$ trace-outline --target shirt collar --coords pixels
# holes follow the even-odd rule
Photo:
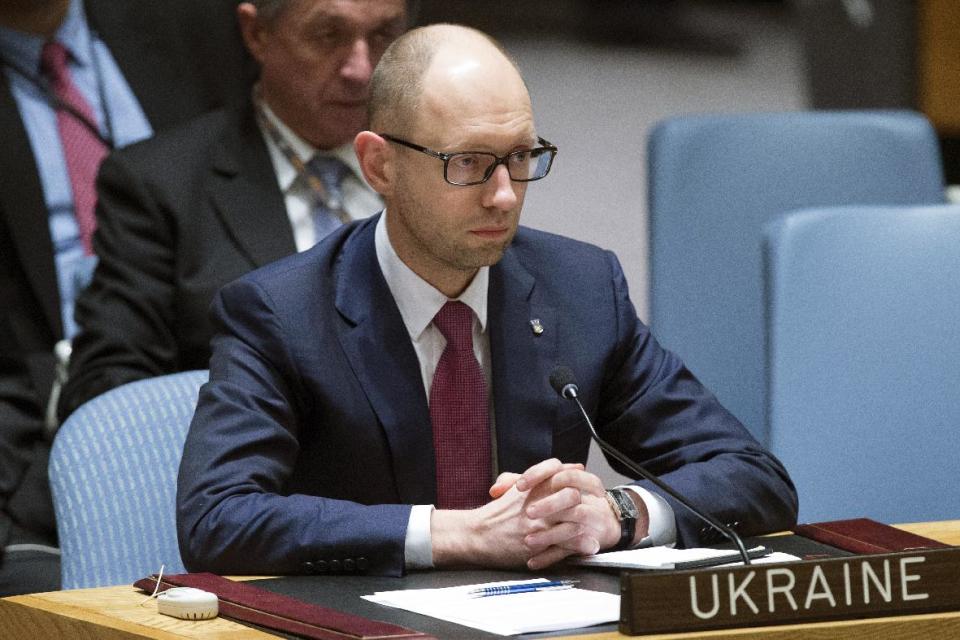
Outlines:
[[[306,164],[316,155],[320,154],[334,157],[342,161],[350,170],[353,175],[362,181],[362,173],[351,142],[327,151],[319,151],[292,130],[276,115],[265,101],[255,97],[262,109],[264,115],[277,130],[300,160]],[[263,135],[266,141],[277,176],[278,183],[282,192],[286,193],[298,177],[297,171],[284,154],[277,146],[270,135],[264,130]]]
[[[450,299],[424,280],[405,264],[396,253],[389,239],[386,223],[387,211],[385,210],[378,221],[375,233],[375,247],[380,268],[399,309],[407,330],[413,340],[418,340],[443,305]],[[481,332],[486,331],[487,317],[487,296],[489,280],[489,267],[485,266],[480,268],[470,284],[457,299],[470,307],[480,322]]]
[[[74,63],[83,66],[91,64],[91,56],[92,37],[83,8],[81,0],[71,0],[63,22],[53,38],[62,44],[68,51]],[[18,31],[0,26],[0,47],[5,57],[22,70],[39,74],[41,51],[46,40],[43,36]]]
[[[57,33],[56,40],[65,46],[71,54],[75,62],[83,67],[92,64],[91,56],[92,34],[86,18],[81,0],[72,0],[69,7],[63,23]]]

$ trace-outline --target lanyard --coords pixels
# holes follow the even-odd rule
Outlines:
[[[109,108],[101,64],[94,45],[99,38],[96,32],[91,30],[88,42],[89,48],[89,56],[92,62],[96,83],[97,92],[103,117],[105,133],[101,132],[96,123],[90,121],[87,117],[72,106],[63,101],[52,89],[48,80],[43,73],[31,73],[4,56],[0,56],[0,63],[22,77],[35,86],[47,102],[52,110],[65,112],[79,122],[104,144],[106,148],[111,150],[115,148],[112,118]]]
[[[313,192],[316,203],[324,207],[339,219],[344,225],[352,221],[345,209],[341,198],[334,197],[327,188],[321,178],[299,157],[283,134],[264,112],[262,101],[257,87],[254,93],[254,105],[258,122],[284,156],[293,167],[299,176],[303,178]]]

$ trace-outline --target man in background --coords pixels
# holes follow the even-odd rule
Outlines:
[[[370,76],[384,49],[408,27],[407,1],[401,0],[258,0],[239,4],[238,15],[244,42],[261,69],[258,84],[241,106],[212,113],[147,142],[112,155],[102,166],[99,187],[98,232],[94,243],[101,260],[92,282],[76,305],[81,332],[74,341],[69,380],[62,394],[61,413],[64,417],[95,395],[129,381],[185,370],[207,368],[212,331],[208,315],[210,300],[222,285],[259,266],[309,247],[345,222],[370,215],[383,205],[364,181],[349,143],[366,124]]]
[[[697,545],[709,540],[698,519],[647,481],[607,491],[598,477],[584,469],[590,440],[576,407],[556,394],[547,380],[558,362],[573,368],[579,379],[580,396],[603,438],[652,470],[707,511],[745,536],[788,528],[795,523],[798,499],[786,471],[690,373],[676,355],[662,349],[636,316],[619,263],[612,253],[587,244],[518,226],[528,183],[546,177],[557,151],[536,129],[528,91],[516,68],[494,41],[471,29],[437,24],[402,35],[383,56],[372,81],[370,130],[359,133],[353,142],[365,177],[387,203],[383,214],[340,228],[314,249],[254,271],[222,288],[211,307],[217,329],[209,371],[184,448],[178,479],[177,514],[181,554],[188,569],[221,573],[366,573],[395,576],[414,568],[473,566],[542,569],[570,556],[651,544]]]
[[[59,581],[59,562],[46,468],[51,432],[45,431],[45,415],[54,375],[54,344],[76,333],[73,311],[76,296],[88,280],[96,260],[90,240],[96,225],[94,179],[101,159],[112,149],[146,138],[155,132],[227,103],[249,86],[249,66],[233,16],[235,2],[228,0],[4,0],[0,5],[0,287],[0,595],[57,588]]]

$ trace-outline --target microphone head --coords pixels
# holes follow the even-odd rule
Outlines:
[[[569,367],[563,366],[558,366],[554,368],[549,377],[549,381],[553,389],[561,396],[565,398],[572,398],[576,397],[578,389],[573,372]]]

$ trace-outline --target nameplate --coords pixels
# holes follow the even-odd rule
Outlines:
[[[960,610],[960,547],[876,555],[867,555],[783,563],[654,573],[627,572],[621,576],[621,634],[634,635],[815,622]]]

